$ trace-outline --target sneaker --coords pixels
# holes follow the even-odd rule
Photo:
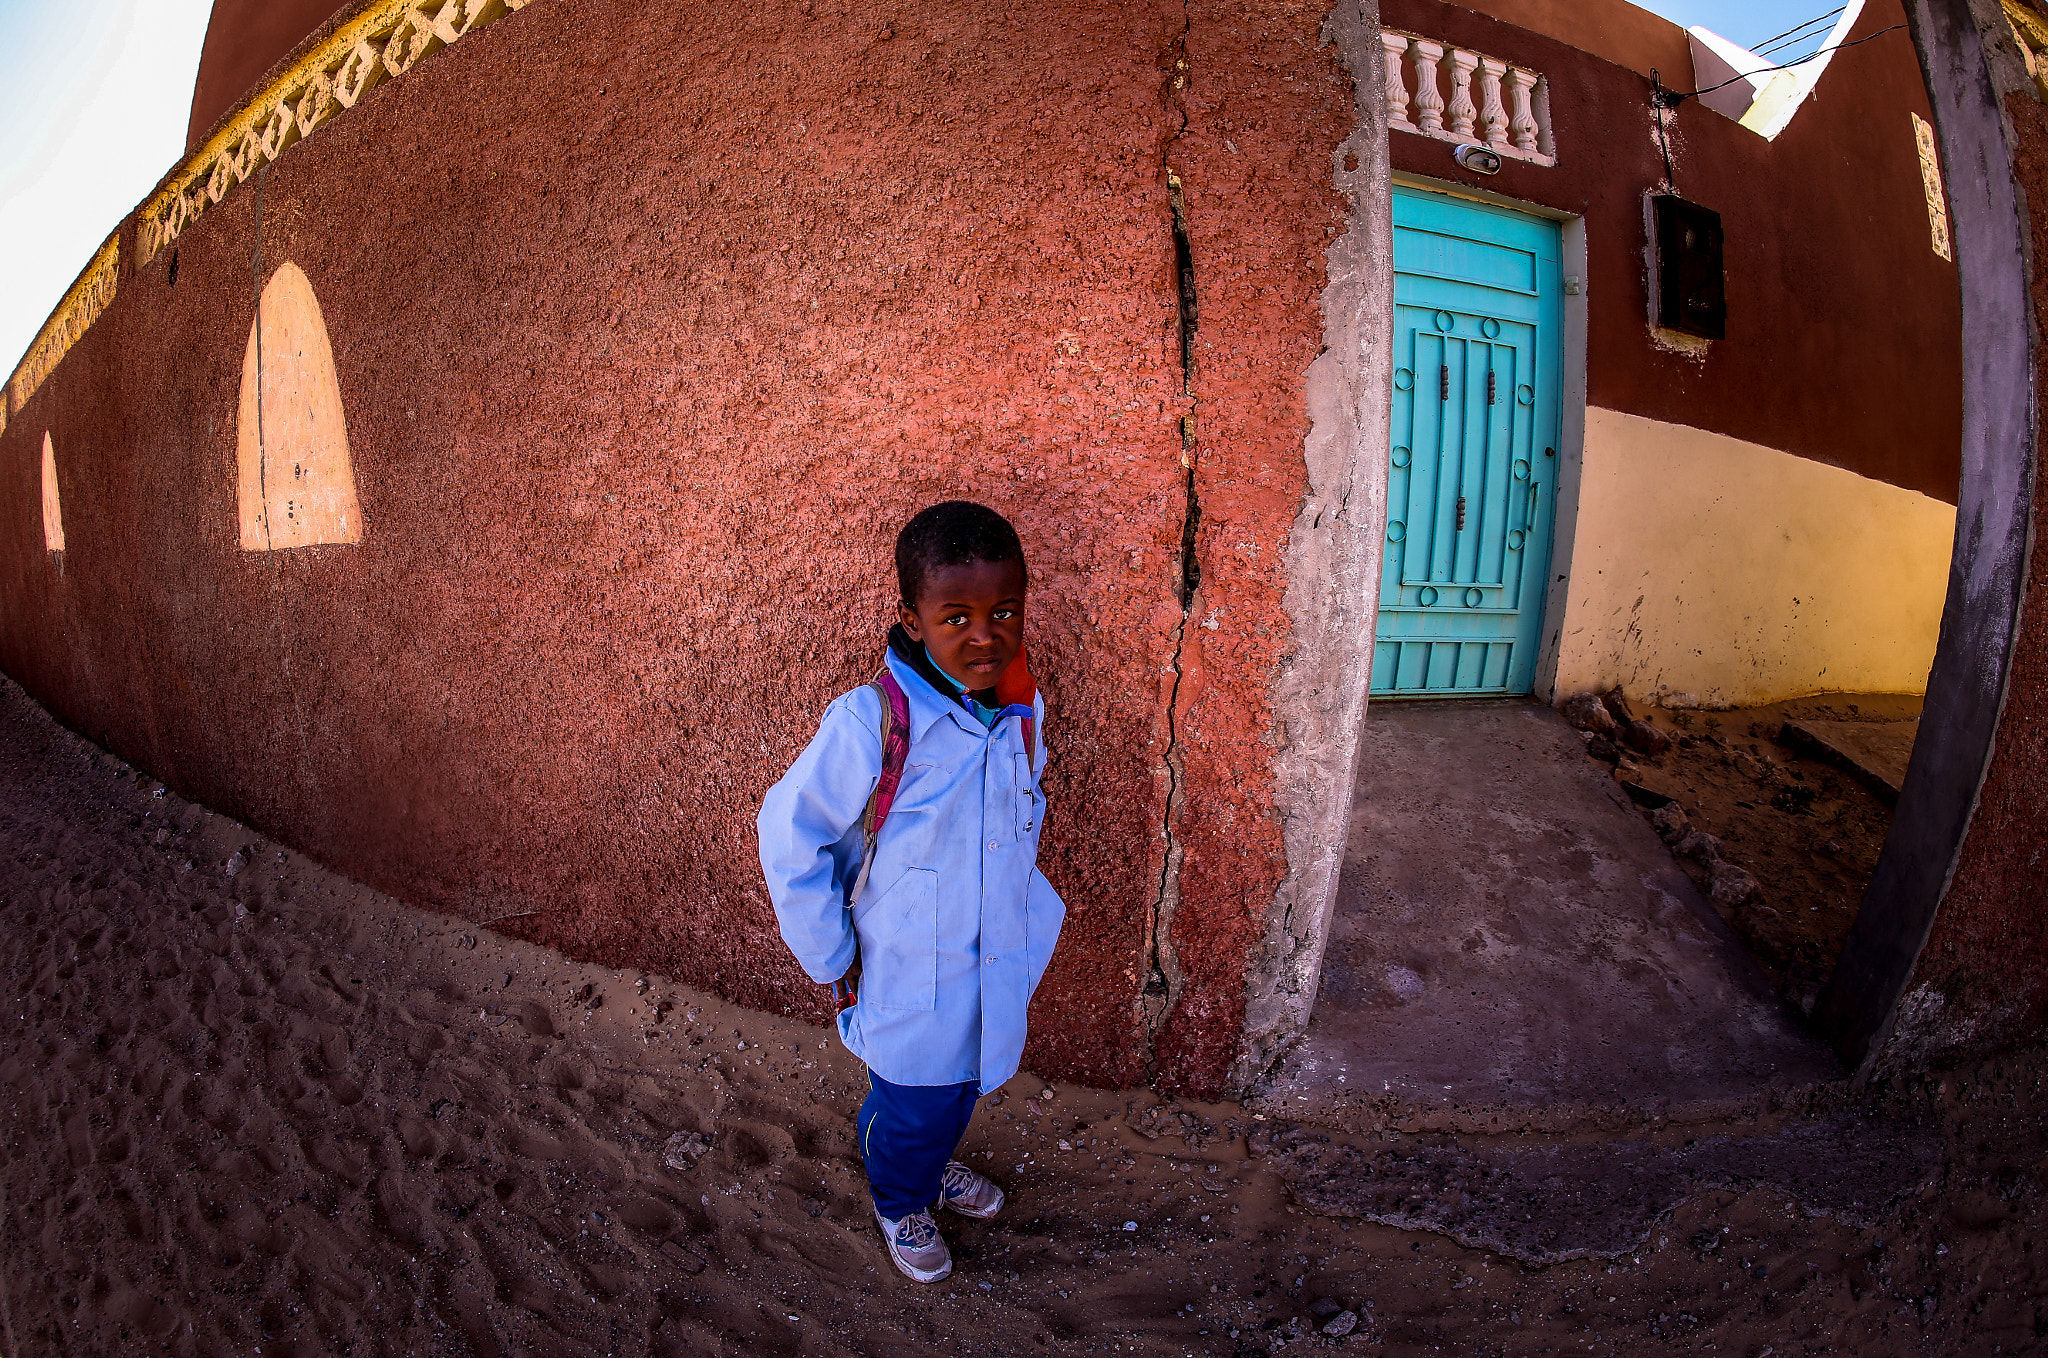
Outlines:
[[[1002,1209],[1006,1200],[1003,1191],[987,1178],[960,1162],[950,1161],[943,1172],[939,1206],[968,1217],[982,1219],[993,1217]]]
[[[929,1212],[916,1212],[893,1222],[876,1212],[876,1219],[883,1235],[888,1255],[897,1268],[908,1277],[921,1283],[935,1282],[947,1277],[953,1268],[950,1253]]]

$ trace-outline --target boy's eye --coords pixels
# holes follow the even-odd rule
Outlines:
[[[1018,610],[1005,608],[996,610],[992,615],[995,620],[1005,620],[1015,616]]]
[[[946,616],[944,620],[945,624],[952,626],[965,626],[969,620],[965,614],[954,614]]]

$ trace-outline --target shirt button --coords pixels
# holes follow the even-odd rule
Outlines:
[[[999,846],[997,841],[990,841],[988,845],[988,849],[993,852],[998,850]]]
[[[990,956],[985,959],[985,964],[994,965],[998,959],[994,956]]]

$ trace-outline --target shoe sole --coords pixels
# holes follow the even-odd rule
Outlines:
[[[885,1254],[900,1273],[916,1283],[934,1283],[943,1279],[950,1275],[953,1266],[950,1259],[944,1268],[926,1276],[915,1270],[901,1258],[892,1246],[886,1234],[883,1235]]]
[[[943,1280],[950,1275],[953,1267],[950,1263],[942,1270],[927,1276],[915,1271],[892,1250],[887,1250],[889,1257],[901,1273],[912,1281],[924,1284],[935,1283]]]
[[[994,1204],[983,1210],[971,1210],[943,1198],[940,1205],[944,1209],[972,1219],[985,1220],[998,1214],[1006,1204],[1008,1198],[998,1189],[998,1196]]]

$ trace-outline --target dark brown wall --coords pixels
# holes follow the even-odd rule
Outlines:
[[[1246,954],[1282,873],[1266,767],[1269,679],[1285,640],[1282,561],[1303,478],[1301,370],[1316,351],[1323,244],[1339,221],[1328,157],[1350,123],[1350,87],[1317,44],[1320,6],[1270,3],[1259,22],[1172,7],[655,3],[537,0],[376,90],[201,217],[165,256],[123,278],[119,296],[0,437],[0,664],[65,720],[176,787],[409,900],[499,924],[584,957],[656,968],[764,1009],[823,1010],[777,940],[754,854],[753,812],[832,697],[872,673],[890,606],[893,533],[922,504],[969,495],[1013,516],[1033,561],[1031,647],[1052,706],[1046,870],[1071,905],[1066,934],[1035,1011],[1034,1068],[1110,1083],[1141,1079],[1151,1059],[1138,1004],[1162,874],[1170,737],[1187,744],[1181,837],[1205,873],[1172,928],[1190,971],[1153,1066],[1163,1081],[1214,1091],[1238,1043]],[[235,409],[254,282],[290,259],[306,271],[331,332],[366,529],[362,545],[252,555],[236,548]],[[1186,489],[1167,163],[1183,167],[1203,300],[1199,551],[1205,575],[1171,724]],[[69,547],[60,564],[42,550],[37,470],[45,428],[56,443]],[[1188,89],[1169,88],[1184,30]]]
[[[1643,198],[1665,179],[1649,107],[1650,83],[1635,71],[1466,9],[1429,0],[1384,0],[1383,23],[1529,65],[1549,78],[1559,164],[1547,168],[1510,160],[1496,177],[1473,176],[1455,166],[1447,144],[1407,133],[1391,134],[1396,169],[1461,183],[1585,217],[1588,249],[1588,400],[1593,405],[1719,432],[1955,502],[1961,403],[1960,314],[1954,267],[1933,254],[1909,114],[1931,115],[1910,38],[1903,30],[1837,53],[1810,101],[1772,143],[1692,100],[1679,108],[1671,147],[1678,192],[1721,213],[1727,240],[1728,336],[1699,358],[1651,342]],[[1903,21],[1898,0],[1874,0],[1858,20],[1851,41]],[[1666,83],[1690,88],[1690,57]]]
[[[234,108],[269,70],[342,8],[355,8],[332,0],[215,0],[201,54],[188,126],[187,151],[194,151],[219,119]]]
[[[1462,7],[1540,34],[1645,75],[1656,69],[1670,83],[1684,82],[1691,69],[1690,43],[1684,28],[1626,0],[1468,0]],[[1391,17],[1385,18],[1388,27],[1400,27]]]

